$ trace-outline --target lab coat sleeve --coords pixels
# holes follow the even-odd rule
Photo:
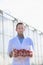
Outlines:
[[[12,49],[13,45],[12,47],[12,41],[10,39],[8,46],[8,54],[11,52],[13,48]]]
[[[32,50],[34,51],[34,45],[32,39],[30,39],[30,45]]]
[[[31,59],[31,61],[33,61],[35,53],[34,55],[35,48],[34,50],[34,44],[32,39],[30,39],[31,44],[30,42],[30,44],[32,53],[33,53],[33,55]]]

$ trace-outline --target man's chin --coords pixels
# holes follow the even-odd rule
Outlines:
[[[19,33],[21,34],[17,34],[22,37],[23,35],[23,33]]]
[[[19,33],[19,35],[23,35],[23,33]]]

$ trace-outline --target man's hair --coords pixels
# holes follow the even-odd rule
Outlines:
[[[18,25],[23,25],[22,21],[21,23],[20,21],[19,23],[17,23],[16,27],[17,29]]]

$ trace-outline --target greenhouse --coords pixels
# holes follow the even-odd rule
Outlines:
[[[9,39],[13,38],[16,34],[16,29],[15,31],[16,25],[19,21],[20,23],[20,20],[16,18],[14,17],[16,16],[13,16],[1,10],[0,11],[0,56],[1,62],[0,60],[0,65],[11,65],[12,59],[11,57],[10,59],[7,53],[8,46],[9,42]],[[32,59],[31,60],[31,65],[43,65],[43,32],[42,32],[38,30],[33,27],[32,27],[27,24],[23,22],[25,26],[24,36],[27,37],[27,36],[31,38],[32,38],[34,45],[34,55]],[[27,33],[27,34],[26,35],[26,33]]]

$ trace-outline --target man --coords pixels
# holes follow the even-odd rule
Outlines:
[[[16,25],[17,36],[12,39],[9,41],[9,46],[8,46],[8,53],[10,57],[13,57],[13,62],[12,62],[12,65],[30,65],[30,59],[33,56],[33,50],[32,53],[29,52],[29,50],[31,51],[31,46],[33,48],[33,43],[32,40],[30,38],[26,38],[24,36],[23,33],[25,29],[24,29],[24,26],[23,23],[20,22],[20,23],[19,23]],[[25,52],[23,50],[25,50]],[[26,33],[27,34],[27,33]],[[18,51],[19,51],[19,52]],[[22,52],[23,51],[23,52]],[[27,51],[28,51],[28,52]],[[18,53],[17,52],[18,52]],[[28,53],[29,52],[29,53]]]

